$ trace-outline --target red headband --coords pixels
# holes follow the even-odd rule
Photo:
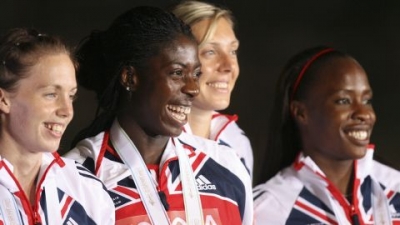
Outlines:
[[[295,82],[294,83],[292,90],[291,97],[290,95],[290,100],[292,101],[297,90],[301,80],[305,73],[305,72],[316,59],[325,54],[333,51],[335,49],[331,48],[327,48],[327,49],[322,50],[314,55],[313,57],[309,59],[305,65],[304,65]]]

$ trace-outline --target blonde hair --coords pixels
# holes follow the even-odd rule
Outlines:
[[[196,23],[202,20],[207,19],[211,20],[210,24],[203,39],[200,41],[199,45],[201,45],[212,37],[216,29],[217,21],[221,18],[225,19],[234,27],[234,19],[231,11],[229,10],[218,7],[209,3],[202,2],[198,1],[194,1],[190,0],[191,1],[184,1],[177,5],[172,9],[172,13],[177,17],[190,26],[192,26]]]

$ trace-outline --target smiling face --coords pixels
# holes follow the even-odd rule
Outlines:
[[[215,32],[204,43],[199,46],[199,56],[202,66],[202,75],[200,79],[200,95],[194,99],[194,107],[204,110],[223,110],[229,106],[231,93],[239,74],[239,68],[237,56],[237,51],[239,47],[239,42],[236,37],[230,22],[224,18],[220,18],[217,22]],[[198,22],[193,25],[192,28],[193,33],[199,43],[202,41],[210,25],[211,21],[212,20],[206,19]]]
[[[321,160],[351,160],[363,157],[365,153],[376,118],[371,102],[372,96],[372,91],[366,74],[362,67],[353,59],[348,57],[336,57],[321,66],[314,75],[316,78],[311,84],[302,103],[302,116],[295,116],[299,127],[303,144],[303,151],[317,162]]]
[[[73,108],[72,103],[77,90],[77,85],[75,77],[75,69],[68,55],[62,53],[53,55],[46,55],[39,58],[36,64],[27,71],[27,77],[19,81],[15,92],[9,92],[1,90],[3,96],[1,104],[2,112],[2,143],[8,143],[11,149],[13,147],[31,152],[52,152],[58,149],[62,135],[73,116]]]
[[[137,78],[134,78],[136,85],[132,93],[132,107],[134,119],[147,134],[153,136],[161,135],[166,136],[178,136],[182,131],[182,126],[187,123],[187,116],[190,112],[193,99],[199,92],[198,80],[201,73],[199,60],[197,54],[197,45],[195,41],[187,38],[186,36],[180,35],[173,43],[163,44],[159,54],[151,58],[147,63],[148,67],[141,72],[137,70]]]

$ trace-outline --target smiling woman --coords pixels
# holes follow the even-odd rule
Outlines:
[[[201,92],[198,96],[194,98],[192,110],[189,116],[189,120],[184,128],[185,132],[216,141],[220,144],[231,147],[241,159],[252,176],[253,169],[253,151],[249,140],[243,131],[237,124],[238,115],[228,115],[217,112],[225,109],[230,105],[231,95],[239,75],[239,66],[237,54],[239,47],[239,41],[236,36],[234,29],[234,20],[231,11],[202,1],[182,1],[172,8],[172,12],[186,23],[190,25],[194,36],[198,43],[199,58],[202,65],[202,75],[199,80]]]
[[[254,190],[255,224],[392,224],[399,219],[400,203],[400,172],[373,160],[374,146],[369,143],[376,118],[371,102],[373,94],[366,73],[360,64],[349,55],[328,47],[316,47],[302,52],[290,59],[282,74],[278,83],[269,133],[268,146],[264,160],[263,177],[265,183],[258,185]]]
[[[0,58],[3,62],[0,66],[0,113],[1,119],[0,134],[0,224],[52,224],[57,225],[72,222],[82,224],[111,224],[115,221],[113,216],[105,216],[107,211],[113,210],[112,201],[104,189],[102,183],[98,181],[85,169],[71,160],[61,158],[56,152],[59,146],[61,138],[67,126],[73,118],[73,108],[72,104],[77,91],[77,85],[75,75],[75,67],[70,53],[64,44],[58,38],[42,34],[32,29],[11,29],[0,41]],[[65,198],[70,202],[68,209],[64,209]],[[100,203],[101,207],[96,205]]]
[[[77,137],[76,147],[67,155],[81,162],[104,182],[116,206],[116,225],[128,224],[203,224],[207,223],[216,224],[252,224],[252,205],[250,176],[234,152],[225,146],[219,146],[216,142],[182,133],[182,127],[187,123],[193,100],[199,93],[199,78],[201,74],[196,42],[190,31],[190,28],[172,14],[155,7],[140,6],[132,9],[116,18],[107,30],[93,32],[79,48],[77,53],[79,60],[78,81],[84,87],[96,92],[99,106],[98,115],[92,124]]]

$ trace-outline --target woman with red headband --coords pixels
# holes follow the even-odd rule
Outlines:
[[[317,47],[303,51],[292,58],[284,69],[277,86],[275,102],[272,114],[267,150],[264,163],[262,184],[254,188],[255,224],[400,224],[400,172],[373,160],[374,146],[369,143],[376,117],[371,103],[372,92],[366,73],[360,64],[351,56],[331,48]]]

